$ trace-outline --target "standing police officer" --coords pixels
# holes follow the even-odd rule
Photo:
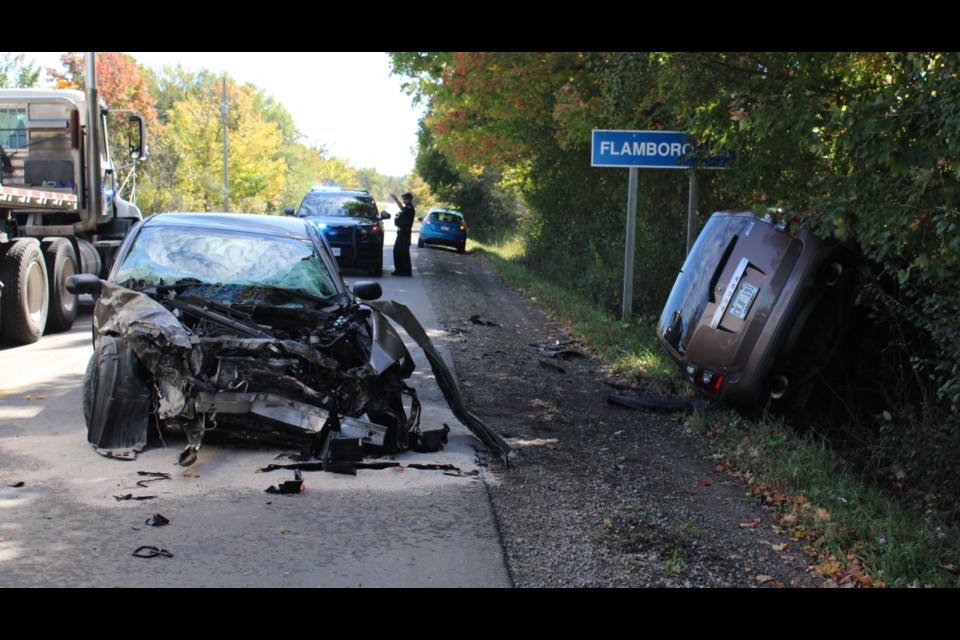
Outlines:
[[[400,209],[395,219],[395,223],[398,229],[397,237],[394,248],[394,259],[395,269],[391,275],[412,277],[412,265],[409,251],[410,251],[412,228],[415,218],[415,212],[412,193],[407,192],[401,195],[402,202],[394,194],[390,194]]]

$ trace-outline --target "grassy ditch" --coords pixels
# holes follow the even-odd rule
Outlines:
[[[810,434],[801,434],[775,420],[748,421],[729,411],[708,410],[695,413],[688,422],[690,429],[709,438],[716,459],[726,472],[744,481],[751,495],[773,509],[779,529],[793,540],[783,547],[784,554],[805,554],[810,565],[827,586],[917,586],[960,587],[960,529],[947,523],[931,506],[906,502],[866,479],[830,449],[823,439]],[[513,242],[495,246],[471,242],[473,250],[495,268],[510,285],[528,296],[562,322],[607,364],[629,378],[639,378],[657,389],[684,388],[672,363],[661,351],[654,334],[655,319],[640,317],[626,323],[606,313],[593,304],[556,285],[544,283],[522,265],[522,244]]]
[[[519,259],[522,255],[522,245],[516,241],[493,246],[471,241],[471,248],[475,254],[482,256],[515,290],[522,292],[563,323],[610,367],[631,377],[641,379],[656,386],[670,383],[676,376],[675,367],[662,352],[655,338],[655,318],[639,316],[628,322],[621,321],[574,293],[554,284],[544,282],[520,263]]]
[[[793,539],[793,552],[803,552],[809,557],[814,569],[830,586],[923,586],[960,587],[960,531],[946,524],[933,508],[904,504],[894,496],[865,480],[827,447],[823,440],[811,435],[801,435],[776,420],[748,421],[731,412],[715,411],[697,412],[688,423],[694,431],[705,434],[712,443],[715,457],[728,473],[743,480],[749,487],[752,495],[773,509],[782,532]]]

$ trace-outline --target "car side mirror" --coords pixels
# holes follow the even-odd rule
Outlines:
[[[295,212],[293,208],[287,207],[288,208],[284,208],[283,213],[288,216],[293,216]]]
[[[77,274],[67,278],[66,289],[72,294],[76,295],[85,294],[96,295],[101,293],[102,283],[99,277],[94,274]]]
[[[353,295],[362,300],[378,300],[382,295],[382,289],[380,283],[373,281],[357,281],[353,287]]]
[[[424,219],[424,217],[422,216],[420,216],[417,218],[418,222],[422,222]]]
[[[386,211],[385,210],[380,212],[380,220],[387,220],[391,218],[390,214]]]

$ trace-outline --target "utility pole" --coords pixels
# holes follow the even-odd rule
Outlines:
[[[223,133],[223,174],[224,196],[224,211],[229,213],[229,187],[228,164],[227,116],[228,110],[227,104],[226,85],[226,75],[225,73],[223,78],[222,101],[221,109]]]

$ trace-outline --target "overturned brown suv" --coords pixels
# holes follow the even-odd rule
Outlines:
[[[774,222],[769,215],[761,219],[750,211],[726,211],[714,213],[701,232],[685,262],[665,306],[657,331],[659,340],[686,377],[704,395],[747,413],[766,407],[769,400],[781,406],[808,401],[814,379],[829,362],[840,341],[845,280],[843,250],[834,244],[820,239],[805,227],[790,230],[799,220]]]

